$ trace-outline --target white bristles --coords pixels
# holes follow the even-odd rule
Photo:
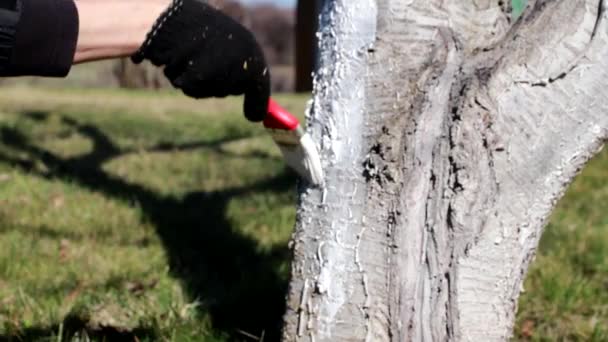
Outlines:
[[[304,134],[300,141],[301,148],[303,149],[305,156],[303,163],[309,172],[310,176],[310,180],[312,184],[319,186],[323,186],[324,182],[324,176],[320,158],[319,154],[314,142],[309,134]]]
[[[323,186],[324,182],[324,177],[320,157],[313,141],[309,134],[303,134],[299,139],[299,144],[289,143],[283,139],[278,139],[277,135],[274,135],[276,143],[282,152],[285,162],[299,174],[312,184],[316,186]],[[296,134],[295,132],[291,132],[295,138]]]

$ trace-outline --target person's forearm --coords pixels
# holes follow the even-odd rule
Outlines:
[[[130,56],[139,48],[144,41],[148,32],[162,12],[168,7],[170,0],[76,0],[80,21],[78,40],[74,60],[74,64],[96,60]]]

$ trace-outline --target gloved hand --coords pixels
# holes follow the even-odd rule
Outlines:
[[[133,62],[138,64],[147,59],[157,66],[165,66],[164,73],[174,86],[182,90],[186,95],[196,98],[220,97],[245,94],[244,107],[245,116],[252,121],[262,121],[266,115],[270,93],[270,77],[267,65],[261,48],[249,31],[231,18],[207,4],[202,0],[174,0],[170,6],[159,18],[139,51],[132,56]]]

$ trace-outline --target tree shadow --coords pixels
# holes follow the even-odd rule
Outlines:
[[[286,245],[266,251],[260,251],[255,241],[239,233],[227,219],[227,207],[231,199],[256,192],[283,192],[295,186],[296,175],[287,170],[279,175],[247,186],[230,188],[213,192],[192,192],[180,197],[159,194],[141,185],[130,183],[103,170],[103,163],[131,152],[122,150],[96,126],[80,123],[70,117],[62,117],[63,123],[89,139],[94,146],[91,152],[80,156],[63,158],[32,143],[25,134],[14,128],[0,127],[0,143],[30,157],[22,159],[0,154],[0,160],[31,174],[48,179],[61,179],[88,189],[101,192],[108,196],[136,202],[143,213],[143,219],[153,224],[166,250],[172,275],[179,279],[192,298],[197,299],[203,304],[203,309],[210,314],[215,328],[228,334],[233,341],[244,338],[238,331],[245,331],[258,336],[264,333],[266,341],[279,339],[287,283],[279,273],[276,266],[289,259],[290,253]],[[225,153],[219,146],[236,138],[210,142],[193,143],[181,145],[163,144],[150,149],[158,151],[209,148]],[[39,112],[24,113],[30,120],[43,121],[48,114]],[[44,332],[34,329],[28,332],[34,337]],[[41,171],[34,166],[44,163],[47,171]],[[255,158],[274,158],[263,154],[255,154]],[[0,340],[10,338],[0,336]]]
[[[50,337],[58,334],[62,331],[63,340],[114,341],[123,341],[156,340],[156,337],[152,329],[139,327],[129,331],[123,331],[110,327],[102,327],[91,329],[87,326],[88,322],[80,317],[69,315],[64,319],[61,325],[55,325],[48,327],[33,327],[27,328],[13,335],[4,336],[0,334],[0,342],[25,341],[51,341]],[[85,331],[87,339],[80,334]]]

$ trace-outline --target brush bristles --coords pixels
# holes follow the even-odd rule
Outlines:
[[[321,186],[324,184],[324,178],[323,169],[321,164],[321,160],[316,146],[309,134],[304,134],[301,139],[301,145],[306,154],[305,163],[310,171],[311,177],[311,181],[314,185]]]
[[[312,184],[316,186],[322,186],[324,183],[324,177],[320,158],[313,140],[308,134],[304,134],[300,139],[300,145],[285,144],[275,140],[281,151],[287,164]]]

